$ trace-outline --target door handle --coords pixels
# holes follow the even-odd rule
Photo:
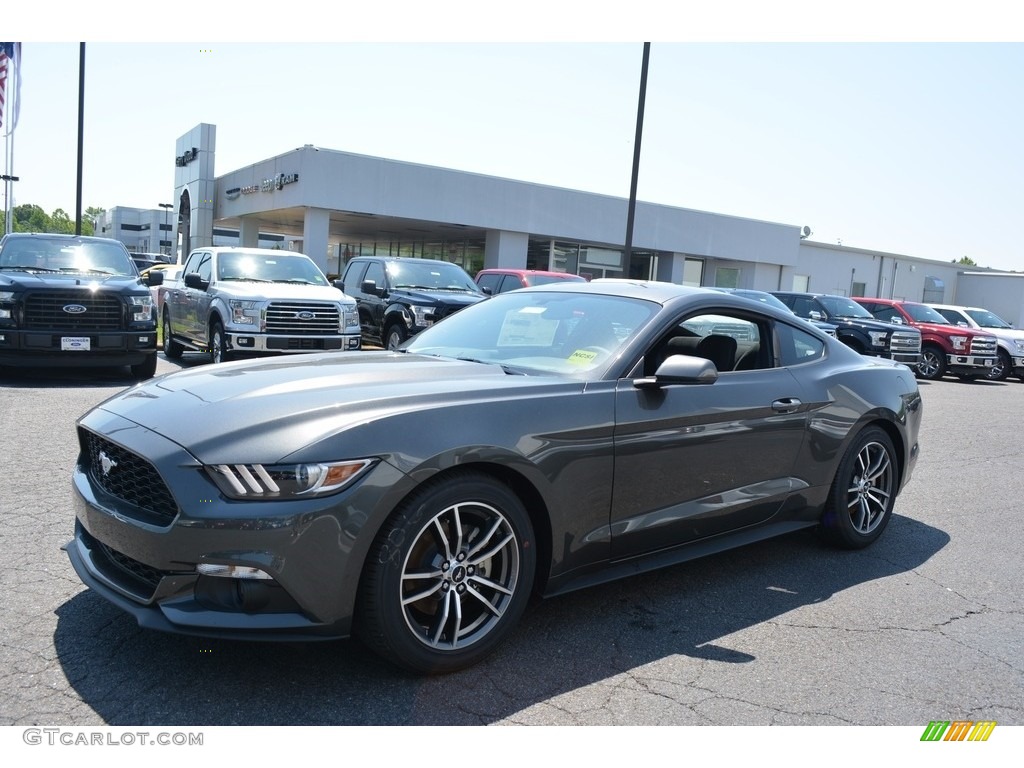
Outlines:
[[[802,403],[798,398],[791,397],[789,398],[783,398],[775,400],[772,404],[772,409],[779,413],[789,413],[797,411],[801,407]]]

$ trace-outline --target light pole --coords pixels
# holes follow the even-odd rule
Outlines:
[[[173,242],[170,235],[169,220],[169,210],[175,206],[172,204],[158,204],[165,212],[165,228],[168,232],[168,238],[169,242]],[[171,248],[169,247],[168,251],[168,255],[171,255]],[[162,251],[162,245],[161,247],[161,253]],[[161,239],[162,242],[162,236]]]
[[[13,208],[10,204],[12,189],[11,183],[21,180],[18,176],[8,175],[0,175],[0,180],[5,181],[5,233],[9,233],[13,232]]]

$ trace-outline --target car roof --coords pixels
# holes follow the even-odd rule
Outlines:
[[[543,270],[510,268],[486,268],[479,271],[476,275],[485,274],[508,274],[522,276],[535,275],[550,276],[559,278],[572,279],[581,278],[581,276],[565,272],[559,272]]]
[[[28,239],[63,240],[71,242],[91,242],[116,243],[124,247],[122,242],[113,238],[109,238],[81,235],[57,233],[41,233],[13,232],[4,235],[2,240],[13,239]]]

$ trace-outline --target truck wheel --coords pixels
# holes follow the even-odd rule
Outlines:
[[[154,352],[147,356],[144,362],[131,366],[130,369],[132,378],[139,380],[146,380],[152,378],[155,374],[157,366],[157,354]]]
[[[997,359],[995,363],[988,372],[987,379],[993,381],[1003,381],[1009,376],[1012,362],[1009,356],[1005,351],[1000,349],[997,354]]]
[[[163,314],[162,323],[163,347],[165,356],[169,359],[180,359],[185,348],[179,343],[174,341],[172,336],[169,316],[169,312],[165,309]]]
[[[211,360],[215,364],[230,361],[231,355],[226,346],[226,338],[222,324],[218,321],[214,321],[211,326],[210,333]]]
[[[399,323],[395,322],[388,326],[384,336],[385,348],[391,351],[395,349],[409,337],[404,327]]]
[[[945,355],[941,349],[931,345],[922,348],[920,361],[917,367],[917,373],[918,377],[926,380],[934,380],[941,379],[945,373],[946,367]]]

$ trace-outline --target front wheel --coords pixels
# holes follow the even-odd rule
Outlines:
[[[1012,366],[1012,361],[1008,353],[1001,349],[997,352],[997,358],[994,364],[989,370],[987,374],[987,379],[993,381],[1003,381],[1009,376]]]
[[[841,460],[828,498],[822,519],[822,531],[829,542],[848,549],[859,549],[867,546],[877,539],[888,524],[898,489],[898,467],[895,449],[889,435],[879,427],[868,427],[857,436]]]
[[[218,320],[211,325],[210,336],[211,358],[213,363],[216,364],[229,361],[231,357],[230,353],[227,349],[227,345],[226,336],[222,325]]]
[[[355,630],[364,643],[389,661],[417,673],[447,673],[473,665],[493,651],[511,632],[529,602],[536,566],[536,549],[530,520],[521,501],[509,487],[480,472],[461,471],[423,486],[401,505],[380,532],[369,554],[362,580]]]
[[[151,354],[147,355],[144,362],[130,366],[131,375],[133,379],[140,380],[146,380],[152,378],[155,374],[157,367],[157,355],[155,351]]]
[[[405,329],[401,324],[396,322],[389,325],[385,333],[385,348],[389,350],[395,350],[409,337]]]
[[[932,346],[927,346],[922,349],[920,361],[917,367],[917,376],[926,380],[940,380],[945,373],[946,367],[946,362],[945,355],[942,350]]]

